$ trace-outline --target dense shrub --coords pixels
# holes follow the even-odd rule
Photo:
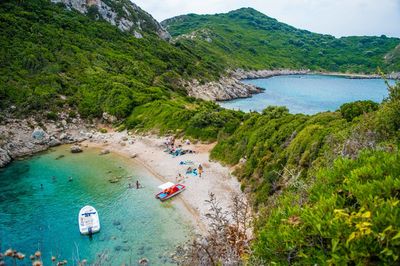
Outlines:
[[[342,115],[347,121],[351,121],[356,117],[360,116],[360,115],[374,111],[378,109],[379,104],[374,102],[370,100],[365,100],[367,101],[358,101],[350,103],[346,103],[341,106],[339,110]]]
[[[366,265],[376,264],[393,265],[398,263],[400,251],[400,194],[400,164],[397,163],[400,158],[400,153],[374,152],[363,152],[357,160],[339,159],[335,162],[334,167],[321,170],[318,174],[316,180],[309,189],[308,201],[301,199],[301,194],[294,190],[287,192],[280,200],[279,204],[271,211],[265,224],[261,226],[258,239],[253,246],[258,257],[281,264],[307,265],[316,264],[323,265],[327,263],[335,265],[347,265],[351,264]]]
[[[57,113],[53,112],[49,112],[47,113],[46,114],[46,118],[50,120],[56,121],[58,118],[58,117]]]
[[[169,101],[161,100],[152,102],[136,108],[125,122],[128,128],[135,128],[147,131],[150,130],[158,130],[160,134],[169,133],[174,133],[180,135],[184,135],[203,140],[216,140],[219,134],[231,134],[239,125],[243,118],[243,113],[224,109],[213,103],[194,100],[189,104],[184,97],[177,97],[174,101],[168,100]]]

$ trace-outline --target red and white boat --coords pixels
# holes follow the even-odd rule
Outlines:
[[[171,182],[167,182],[167,183],[161,185],[157,188],[160,188],[162,191],[157,194],[156,193],[156,198],[161,200],[162,201],[168,200],[169,199],[173,197],[182,192],[186,188],[184,185],[180,184],[175,184]]]

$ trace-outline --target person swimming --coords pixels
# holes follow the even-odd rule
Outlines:
[[[73,178],[70,176],[68,181],[71,182],[73,181]]]

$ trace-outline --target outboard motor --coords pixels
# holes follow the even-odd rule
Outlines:
[[[92,237],[93,234],[92,227],[89,227],[88,230],[89,237]]]

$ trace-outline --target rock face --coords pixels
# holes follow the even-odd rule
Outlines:
[[[205,100],[220,101],[229,100],[239,98],[245,98],[249,97],[253,94],[262,92],[262,89],[255,87],[257,86],[242,83],[240,80],[234,77],[224,77],[219,80],[215,82],[205,83],[207,84],[201,85],[196,79],[186,86],[188,95],[193,97],[198,98]]]
[[[0,130],[1,134],[0,143],[0,167],[4,167],[13,159],[34,154],[38,152],[43,151],[51,147],[63,144],[75,143],[88,138],[88,129],[85,122],[79,118],[78,118],[73,122],[65,124],[60,122],[45,123],[36,121],[34,118],[18,119],[8,118],[6,117],[0,121]]]
[[[140,8],[140,7],[128,0],[50,0],[55,3],[63,3],[70,9],[74,9],[82,13],[87,14],[90,12],[91,15],[96,14],[97,17],[106,20],[111,24],[118,27],[120,30],[130,32],[137,38],[143,38],[142,32],[149,32],[156,33],[161,38],[168,41],[171,37],[169,33],[149,14]]]
[[[6,165],[10,162],[11,162],[11,158],[6,150],[0,148],[0,168],[5,166]]]

